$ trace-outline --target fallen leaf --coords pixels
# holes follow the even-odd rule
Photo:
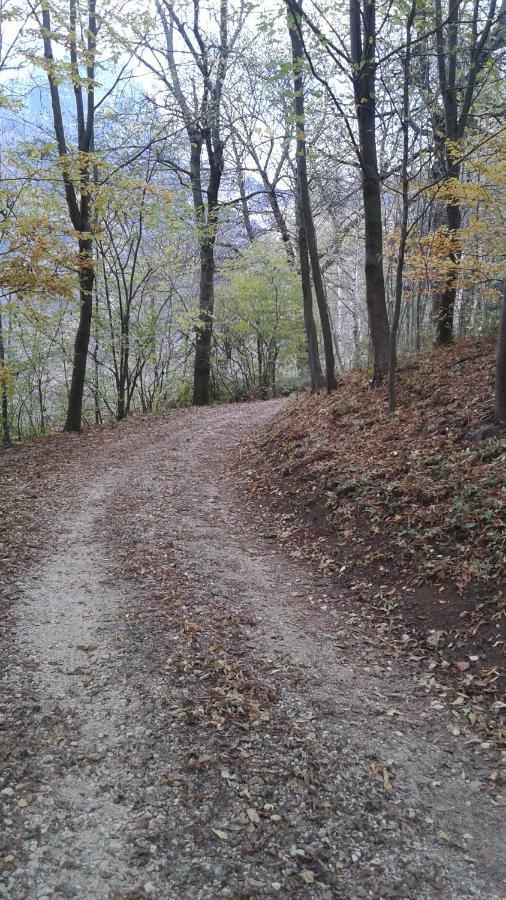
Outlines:
[[[383,782],[385,790],[389,791],[392,790],[392,784],[390,781],[388,771],[385,766],[383,769]]]
[[[454,663],[456,667],[459,671],[464,672],[470,667],[470,663],[466,661],[458,661]]]
[[[314,874],[311,870],[302,870],[299,874],[299,878],[307,884],[312,884],[315,882],[315,878]]]

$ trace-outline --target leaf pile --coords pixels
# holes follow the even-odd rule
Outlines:
[[[460,587],[475,579],[494,580],[504,574],[506,542],[506,439],[493,439],[480,443],[469,438],[471,432],[491,419],[493,347],[484,340],[471,354],[465,345],[431,354],[400,370],[398,413],[390,418],[386,412],[384,390],[370,391],[365,374],[356,372],[344,377],[337,392],[330,396],[304,396],[291,404],[257,444],[256,458],[266,483],[280,490],[299,508],[323,508],[325,525],[331,528],[345,556],[356,556],[365,568],[374,563],[383,565],[386,572],[401,565],[413,584],[451,579]]]
[[[504,655],[505,624],[504,587],[506,536],[506,435],[500,433],[480,442],[473,439],[473,431],[492,420],[494,346],[485,337],[472,345],[463,344],[406,360],[399,373],[398,412],[392,417],[388,416],[384,389],[370,390],[365,373],[355,371],[345,376],[332,396],[301,396],[294,400],[249,444],[241,466],[248,493],[262,509],[274,539],[311,558],[321,572],[330,574],[363,608],[372,609],[396,631],[404,647],[422,645],[421,659],[430,658],[442,674],[442,683],[486,699],[495,722],[502,711],[500,669]],[[431,646],[430,634],[441,634],[441,641]]]

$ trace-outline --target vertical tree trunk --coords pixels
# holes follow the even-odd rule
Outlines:
[[[117,418],[119,422],[128,416],[129,378],[129,356],[130,348],[129,344],[130,338],[130,314],[129,316],[130,302],[128,295],[124,300],[124,305],[121,316],[120,329],[120,347],[119,376],[117,379]]]
[[[311,385],[312,392],[320,390],[325,382],[320,362],[317,331],[313,311],[313,302],[310,273],[309,257],[305,225],[301,209],[300,195],[297,189],[296,196],[296,213],[298,232],[298,238],[297,242],[299,254],[301,284],[303,299],[303,310],[304,324],[307,342],[308,357]]]
[[[193,404],[197,406],[208,405],[210,398],[211,345],[212,341],[212,319],[214,307],[214,274],[215,270],[214,251],[214,241],[203,237],[200,248],[200,285],[199,308],[199,323],[196,329],[196,336],[194,370]]]
[[[406,27],[406,46],[403,70],[403,98],[401,119],[403,138],[403,145],[401,175],[402,179],[402,199],[400,232],[395,283],[395,297],[389,351],[388,401],[390,414],[395,411],[396,396],[397,343],[402,303],[405,252],[408,233],[409,201],[409,179],[408,175],[409,147],[410,83],[411,57],[411,32],[416,10],[416,0],[412,0],[412,4],[408,17]]]
[[[78,238],[79,258],[79,284],[80,302],[79,321],[74,344],[73,368],[64,431],[77,432],[81,430],[84,387],[93,308],[92,294],[94,281],[93,246],[90,212],[92,197],[90,178],[90,154],[94,149],[95,81],[96,40],[97,36],[96,0],[87,0],[87,16],[86,103],[79,68],[77,45],[77,0],[70,0],[68,42],[75,99],[75,107],[79,155],[79,178],[69,169],[68,151],[58,78],[55,73],[55,62],[52,45],[53,37],[50,8],[46,3],[42,7],[42,38],[47,75],[50,91],[53,125],[61,166],[62,178],[70,221]]]
[[[10,446],[12,442],[10,433],[9,422],[8,394],[6,372],[5,351],[5,347],[3,335],[3,327],[1,309],[0,310],[0,392],[1,406],[0,419],[2,427],[2,438],[4,446]]]
[[[68,432],[77,432],[81,431],[83,397],[88,351],[91,329],[93,298],[94,270],[92,251],[93,246],[92,239],[79,239],[80,269],[79,277],[80,287],[80,309],[79,322],[74,345],[73,365],[66,420],[64,430]]]
[[[496,364],[495,401],[495,408],[494,410],[496,422],[506,425],[506,279],[503,285],[503,294],[501,306],[499,327],[497,343]]]
[[[321,323],[325,362],[326,385],[329,392],[337,387],[335,372],[335,362],[332,332],[318,253],[317,238],[312,214],[307,171],[307,154],[306,147],[303,69],[304,51],[301,34],[301,17],[288,12],[288,26],[291,43],[294,79],[294,106],[296,121],[296,160],[299,201],[299,213],[305,228],[305,233],[313,278],[313,282]]]
[[[359,146],[362,177],[365,241],[365,266],[366,298],[370,335],[373,351],[373,384],[381,383],[388,370],[390,331],[386,306],[383,264],[383,234],[380,179],[378,169],[376,139],[375,63],[375,5],[374,0],[365,4],[361,11],[360,0],[350,0],[350,36],[354,91],[359,137]]]
[[[440,296],[436,321],[436,340],[438,345],[443,346],[452,343],[454,315],[457,292],[458,273],[461,253],[459,241],[459,234],[461,226],[461,211],[459,206],[456,202],[447,204],[446,211],[449,245],[448,266],[445,278],[445,286]]]
[[[421,327],[422,321],[421,298],[421,286],[419,281],[418,285],[416,297],[416,316],[415,325],[416,329],[415,336],[415,348],[418,353],[421,348]]]
[[[99,339],[99,320],[98,316],[99,312],[99,302],[98,293],[95,288],[95,313],[93,362],[94,366],[94,374],[93,383],[95,423],[96,425],[100,424],[101,420],[99,397],[99,365],[98,361]]]
[[[373,384],[379,384],[385,376],[388,368],[390,333],[386,304],[383,268],[382,223],[381,198],[379,178],[374,175],[370,176],[364,173],[363,178],[364,227],[365,231],[365,269],[366,297],[370,334],[373,351]]]

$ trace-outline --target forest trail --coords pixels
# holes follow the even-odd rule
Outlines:
[[[257,897],[502,898],[504,881],[504,811],[485,790],[495,762],[493,748],[452,733],[451,712],[430,709],[428,698],[418,695],[408,669],[391,669],[356,611],[339,593],[337,586],[276,547],[251,508],[242,499],[227,468],[241,451],[241,441],[280,407],[277,402],[175,412],[119,433],[117,454],[113,434],[92,450],[99,462],[96,477],[77,493],[76,514],[55,515],[53,547],[18,584],[14,632],[6,675],[5,719],[18,722],[15,745],[8,748],[10,781],[0,785],[4,819],[0,897],[42,900],[72,898],[252,898]],[[73,478],[70,471],[61,475],[61,511]]]

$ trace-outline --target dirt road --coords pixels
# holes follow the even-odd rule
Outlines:
[[[0,789],[3,812],[0,897],[13,898],[251,898],[261,897],[498,898],[504,896],[504,809],[487,791],[487,779],[495,764],[494,750],[479,738],[454,734],[451,710],[434,710],[416,691],[409,667],[390,667],[359,614],[334,585],[279,549],[264,532],[258,511],[243,501],[227,468],[241,452],[242,440],[277,410],[275,402],[175,413],[64,446],[65,464],[51,485],[50,539],[43,554],[9,586],[16,599],[5,631],[7,659],[0,719],[4,749]],[[26,456],[7,460],[12,471],[26,464]],[[44,489],[35,502],[44,505]]]

